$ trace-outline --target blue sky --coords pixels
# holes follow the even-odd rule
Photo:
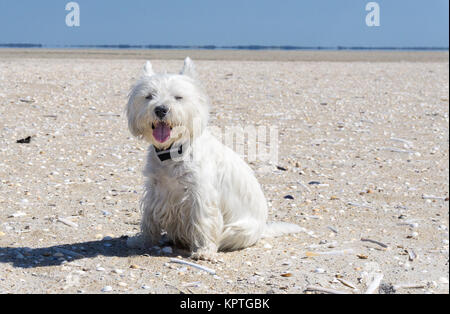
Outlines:
[[[159,44],[184,45],[250,45],[345,46],[362,46],[429,47],[434,46],[449,47],[449,0],[379,0],[381,25],[377,27],[368,27],[365,23],[366,14],[365,7],[369,1],[355,0],[211,0],[132,0],[128,1],[112,0],[80,0],[76,1],[80,6],[80,27],[70,28],[65,25],[66,14],[65,5],[70,1],[60,0],[0,0],[0,43],[40,43],[48,45],[109,44]]]

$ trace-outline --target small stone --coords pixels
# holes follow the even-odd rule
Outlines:
[[[162,250],[163,253],[166,254],[171,254],[173,253],[173,249],[172,248],[167,246],[168,247],[164,247]]]
[[[99,267],[96,268],[97,271],[105,271],[105,268],[99,266]]]
[[[152,288],[149,286],[144,284],[145,285],[143,285],[140,287],[145,290],[149,290]]]
[[[406,237],[408,238],[417,239],[419,234],[417,233],[419,232],[412,232],[411,234]]]
[[[120,269],[115,269],[111,272],[118,274],[122,274],[124,271]]]
[[[8,218],[15,218],[22,217],[27,215],[26,213],[22,212],[19,211],[19,212],[14,213],[8,216]]]
[[[323,268],[316,268],[314,271],[314,273],[322,274],[326,272],[325,271]]]
[[[102,288],[101,291],[104,292],[111,292],[113,290],[111,286],[106,286]]]

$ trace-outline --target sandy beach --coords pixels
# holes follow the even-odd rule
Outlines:
[[[449,52],[329,51],[156,51],[0,49],[0,293],[320,293],[325,292],[365,293],[374,279],[382,278],[374,293],[449,293]],[[216,271],[213,275],[190,266],[172,263],[171,257],[191,262],[186,252],[166,243],[150,251],[127,249],[126,238],[139,232],[140,215],[138,206],[143,184],[142,174],[147,146],[130,135],[123,111],[130,87],[139,75],[146,59],[151,59],[156,71],[178,72],[186,55],[193,59],[212,104],[210,124],[222,129],[232,126],[275,126],[278,130],[278,162],[252,161],[250,165],[261,183],[269,204],[270,220],[295,223],[306,229],[304,233],[264,240],[245,250],[219,254],[221,263],[195,262]]]

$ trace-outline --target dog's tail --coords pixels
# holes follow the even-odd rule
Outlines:
[[[262,238],[267,238],[280,236],[286,234],[298,233],[303,232],[307,232],[307,230],[295,224],[282,222],[273,222],[275,223],[271,223],[267,224],[262,236]]]

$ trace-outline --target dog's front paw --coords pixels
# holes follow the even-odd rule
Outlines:
[[[146,237],[141,234],[139,234],[128,238],[126,243],[128,248],[133,249],[148,249],[154,246],[156,242],[151,240],[147,237]]]
[[[207,261],[213,263],[218,263],[218,256],[217,252],[214,251],[209,249],[199,249],[197,250],[191,254],[191,258],[195,260],[200,260]]]
[[[141,249],[145,248],[145,243],[143,237],[140,235],[135,235],[137,236],[130,237],[128,238],[126,243],[128,248],[135,249]]]

